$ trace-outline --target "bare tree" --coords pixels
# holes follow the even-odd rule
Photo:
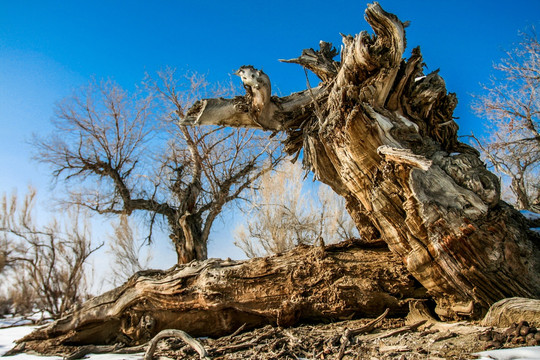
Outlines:
[[[110,237],[108,253],[112,256],[111,272],[113,285],[117,286],[124,282],[131,276],[137,272],[148,268],[148,264],[151,258],[151,253],[149,252],[144,259],[142,257],[141,246],[137,244],[136,236],[136,232],[130,224],[128,216],[124,214],[119,217],[117,224],[113,224],[114,232]]]
[[[85,265],[90,255],[103,246],[92,247],[89,225],[84,220],[79,208],[70,209],[64,214],[57,214],[56,218],[65,217],[65,221],[53,220],[48,225],[39,225],[36,220],[35,207],[36,191],[31,188],[20,204],[15,194],[10,197],[3,196],[2,201],[0,233],[4,244],[8,244],[11,250],[7,253],[6,260],[10,270],[3,274],[12,285],[10,293],[16,307],[23,311],[32,310],[32,307],[49,313],[56,318],[62,316],[75,305],[81,303],[87,293],[86,284]]]
[[[514,202],[517,208],[540,211],[539,181],[540,169],[539,165],[540,155],[540,94],[540,45],[535,32],[528,34],[522,34],[522,40],[514,49],[506,53],[506,58],[502,59],[500,63],[494,66],[499,76],[492,79],[491,84],[484,87],[487,93],[477,99],[473,107],[476,112],[489,120],[486,130],[489,136],[479,139],[473,135],[473,139],[489,166],[502,176],[503,182],[508,182],[514,198]]]
[[[332,191],[328,186],[320,184],[318,194],[305,187],[303,169],[299,163],[286,162],[275,171],[261,177],[257,191],[252,191],[249,205],[244,208],[246,216],[246,223],[238,226],[235,230],[235,245],[241,248],[248,257],[254,257],[285,252],[300,244],[312,244],[318,239],[331,243],[358,236],[353,221],[345,210],[344,200]]]
[[[210,94],[223,94],[223,88],[210,90],[204,78],[198,75],[187,76],[180,80],[176,78],[173,70],[169,69],[159,74],[158,80],[148,79],[140,91],[131,96],[112,81],[92,83],[85,91],[65,100],[58,105],[54,122],[55,134],[50,137],[35,137],[36,159],[50,165],[54,180],[65,180],[68,186],[75,184],[77,188],[71,188],[68,202],[86,207],[99,214],[130,215],[136,211],[146,214],[149,225],[148,241],[152,239],[153,227],[163,219],[167,226],[180,263],[207,258],[207,243],[212,225],[225,206],[239,197],[250,184],[279,161],[281,157],[275,150],[276,146],[253,130],[233,130],[211,127],[204,129],[189,129],[178,124],[185,111],[198,97]]]
[[[352,219],[346,210],[345,199],[334,192],[328,185],[322,183],[319,185],[318,196],[321,208],[320,214],[322,218],[320,223],[323,228],[321,232],[321,235],[327,243],[333,243],[353,238],[359,237],[358,231]]]

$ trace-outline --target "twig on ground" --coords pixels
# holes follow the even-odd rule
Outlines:
[[[457,334],[449,331],[449,332],[444,333],[440,334],[433,339],[432,341],[433,343],[436,342],[446,340],[457,336]]]
[[[226,337],[231,338],[232,338],[236,336],[242,332],[246,327],[247,323],[245,323],[241,326],[235,331],[231,334]]]
[[[114,345],[86,345],[79,348],[75,351],[68,355],[63,357],[63,360],[74,360],[81,359],[88,354],[93,353],[93,354],[114,353],[118,350],[121,345],[119,343]]]
[[[351,329],[346,328],[341,338],[341,345],[338,353],[337,360],[341,360],[345,353],[346,347],[349,345],[351,337],[359,335],[363,333],[368,333],[372,331],[375,327],[378,324],[388,315],[389,309],[387,308],[384,313],[372,321],[365,325],[357,329],[349,330]]]
[[[407,332],[416,330],[418,328],[427,322],[427,320],[423,320],[411,325],[404,326],[400,328],[375,337],[374,339],[382,339],[390,337],[401,334]]]

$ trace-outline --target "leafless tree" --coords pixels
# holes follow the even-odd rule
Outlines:
[[[318,195],[305,186],[302,167],[297,163],[286,162],[272,173],[268,173],[261,177],[257,191],[252,191],[249,205],[244,208],[246,216],[246,223],[238,226],[235,231],[235,244],[242,249],[248,257],[255,257],[272,254],[282,253],[300,244],[311,244],[319,238],[328,243],[336,242],[358,236],[353,221],[345,210],[344,200],[333,192],[327,185],[320,184]]]
[[[521,41],[513,50],[506,52],[506,57],[498,64],[494,66],[499,76],[492,79],[491,84],[485,87],[486,94],[477,98],[473,107],[476,112],[489,120],[487,127],[488,136],[484,138],[472,137],[476,146],[481,152],[489,166],[502,176],[502,180],[508,182],[514,197],[514,202],[517,208],[540,211],[539,177],[540,143],[539,123],[540,117],[540,44],[534,31],[522,35]]]
[[[151,252],[147,253],[146,258],[143,258],[140,244],[137,244],[137,232],[130,223],[128,216],[124,214],[119,217],[118,222],[113,225],[114,233],[110,237],[108,253],[112,256],[111,272],[112,278],[111,284],[118,286],[135,273],[148,268],[148,264],[151,258]]]
[[[21,203],[15,194],[9,197],[5,195],[2,198],[0,235],[3,243],[10,249],[5,256],[7,267],[3,274],[11,285],[9,293],[19,311],[29,311],[34,307],[42,311],[46,311],[54,317],[60,317],[73,307],[81,302],[87,293],[86,284],[85,265],[90,255],[102,246],[92,247],[89,226],[78,208],[69,209],[66,214],[57,213],[54,218],[66,220],[53,220],[47,225],[38,225],[35,207],[36,191],[31,188]]]
[[[166,224],[180,264],[207,257],[207,243],[212,225],[225,206],[239,197],[250,184],[282,159],[275,146],[262,133],[251,130],[232,130],[213,127],[192,130],[178,124],[186,109],[201,96],[224,93],[223,87],[211,90],[202,76],[191,75],[178,79],[172,69],[159,73],[157,80],[148,78],[135,94],[131,95],[111,81],[94,82],[83,92],[66,99],[57,106],[54,123],[55,133],[49,137],[35,137],[36,159],[51,166],[53,179],[65,180],[70,192],[69,203],[86,207],[99,214],[130,215],[136,211],[144,213],[148,220],[150,241],[155,224]]]
[[[339,196],[328,186],[323,183],[319,184],[318,197],[320,204],[321,219],[320,223],[323,228],[320,233],[326,242],[331,243],[359,237],[358,231],[352,219],[346,209],[345,200],[343,197]]]

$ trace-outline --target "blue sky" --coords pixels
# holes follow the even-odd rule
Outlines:
[[[297,65],[280,63],[277,59],[297,57],[303,48],[317,47],[319,40],[331,41],[339,47],[341,40],[339,33],[354,34],[364,30],[372,31],[363,18],[365,1],[269,1],[265,2],[187,1],[160,0],[146,1],[4,1],[0,2],[0,153],[0,191],[24,190],[29,183],[37,187],[43,197],[49,191],[47,169],[30,161],[30,148],[26,143],[32,132],[49,133],[54,103],[93,78],[111,78],[128,89],[136,85],[144,76],[166,66],[206,73],[210,81],[228,80],[234,70],[245,64],[251,64],[269,73],[275,93],[282,96],[305,88],[304,71]],[[540,23],[540,0],[494,1],[466,1],[388,0],[380,2],[384,9],[396,14],[402,21],[411,20],[411,25],[407,29],[408,52],[419,44],[429,71],[439,68],[449,90],[458,94],[459,104],[455,113],[461,134],[481,131],[482,121],[470,111],[471,94],[481,93],[480,83],[488,82],[492,64],[500,59],[518,38],[518,31]],[[234,256],[235,251],[230,244],[223,244],[216,239],[210,249],[210,256]],[[222,226],[221,233],[225,234],[226,227]]]

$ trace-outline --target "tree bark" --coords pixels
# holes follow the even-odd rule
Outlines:
[[[195,260],[203,260],[207,259],[207,248],[208,236],[201,231],[202,222],[197,214],[185,213],[173,223],[169,223],[171,231],[170,237],[175,247],[177,258],[177,264],[185,264]]]
[[[247,329],[269,324],[289,326],[301,321],[348,318],[355,316],[377,316],[389,307],[391,315],[403,315],[407,312],[409,299],[427,298],[424,288],[411,277],[399,259],[385,247],[377,248],[350,241],[336,245],[324,247],[302,246],[282,255],[245,261],[211,259],[179,266],[167,271],[147,271],[136,274],[122,286],[88,301],[79,309],[65,317],[36,330],[20,341],[26,349],[50,354],[71,353],[74,349],[69,346],[89,344],[109,344],[122,343],[129,346],[144,343],[163,329],[180,329],[193,336],[222,336],[232,333],[244,324]]]
[[[525,219],[515,210],[500,200],[500,185],[497,177],[486,169],[475,149],[458,141],[457,134],[458,127],[452,115],[457,103],[456,94],[446,92],[444,80],[435,72],[423,75],[423,60],[418,47],[407,61],[402,58],[405,48],[405,25],[394,15],[386,12],[375,2],[367,6],[366,19],[375,31],[373,37],[364,32],[354,36],[344,36],[340,62],[333,61],[334,51],[329,51],[332,45],[322,42],[320,51],[305,50],[299,58],[286,61],[300,64],[315,72],[323,82],[317,87],[282,98],[273,97],[268,111],[258,111],[265,116],[253,120],[250,97],[230,99],[207,99],[193,106],[183,121],[185,125],[213,124],[256,127],[285,132],[284,149],[296,159],[303,149],[303,164],[321,180],[347,199],[347,207],[365,241],[383,239],[393,252],[400,256],[410,273],[426,287],[437,303],[436,311],[441,317],[480,316],[494,301],[513,296],[540,298],[540,240],[538,234],[531,232]]]

